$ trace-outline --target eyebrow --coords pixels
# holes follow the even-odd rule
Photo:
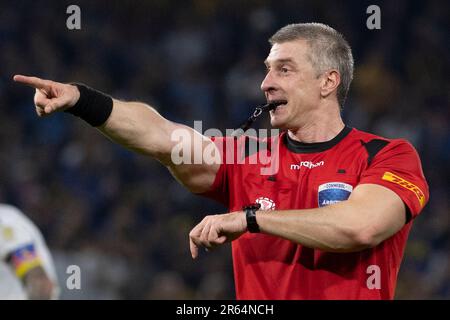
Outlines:
[[[282,59],[277,59],[272,62],[276,63],[291,63],[295,64],[295,61],[291,58],[286,58]],[[264,62],[264,63],[267,67],[269,64],[269,62],[267,58]]]

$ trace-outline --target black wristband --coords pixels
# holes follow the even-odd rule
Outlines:
[[[110,96],[103,93],[80,83],[72,83],[72,85],[76,85],[80,93],[80,97],[75,105],[64,112],[66,112],[79,117],[84,120],[92,126],[96,127],[104,124],[109,117],[112,111],[113,105],[113,100]]]
[[[259,203],[255,203],[247,206],[244,206],[243,209],[245,211],[246,215],[247,228],[250,233],[259,233],[260,231],[259,227],[256,220],[256,212],[261,206]]]

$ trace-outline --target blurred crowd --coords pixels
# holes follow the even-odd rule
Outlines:
[[[235,128],[265,98],[259,88],[265,72],[263,62],[270,48],[267,39],[279,28],[287,23],[316,21],[328,24],[344,34],[352,47],[355,59],[355,76],[343,114],[348,125],[390,138],[406,138],[418,149],[430,187],[431,201],[414,223],[400,273],[396,297],[400,299],[450,299],[450,137],[448,15],[449,4],[444,1],[313,1],[262,0],[128,1],[0,1],[0,201],[16,205],[32,218],[42,231],[53,254],[63,290],[62,299],[233,299],[234,295],[230,246],[226,246],[192,261],[189,251],[188,232],[204,215],[225,212],[226,208],[185,191],[158,162],[130,152],[114,144],[86,124],[64,113],[42,119],[36,116],[33,105],[33,91],[12,83],[12,75],[22,73],[67,82],[83,82],[121,99],[145,101],[169,119],[192,126],[194,120],[203,120],[203,128]],[[80,265],[82,272],[82,290],[65,290],[66,267],[73,264]],[[66,9],[69,4],[77,4],[81,9],[81,30],[68,30]],[[381,30],[368,30],[366,7],[377,3],[381,9]],[[258,126],[266,126],[267,122],[259,121]]]

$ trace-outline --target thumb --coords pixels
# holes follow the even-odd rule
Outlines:
[[[227,237],[224,235],[221,236],[214,241],[218,244],[222,244],[226,242],[227,241]]]
[[[49,103],[45,106],[44,110],[46,114],[48,114],[57,111],[61,109],[66,105],[66,101],[64,99],[60,98],[52,98]]]

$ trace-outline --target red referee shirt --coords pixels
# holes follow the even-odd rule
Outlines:
[[[261,175],[261,168],[270,166],[250,162],[263,152],[264,146],[252,154],[245,145],[249,145],[247,137],[240,137],[234,144],[232,138],[215,138],[215,142],[223,152],[223,160],[233,149],[237,159],[246,159],[242,164],[222,164],[217,174],[211,191],[205,194],[227,205],[230,211],[238,211],[250,203],[259,202],[265,210],[278,210],[315,208],[346,200],[357,185],[367,183],[382,185],[395,192],[404,202],[407,209],[408,221],[400,231],[374,248],[354,253],[331,253],[309,248],[281,238],[263,234],[246,233],[232,243],[232,249],[236,294],[237,299],[393,299],[398,273],[407,239],[413,220],[420,212],[428,200],[428,187],[422,171],[420,160],[414,148],[406,140],[390,140],[354,129],[345,127],[335,138],[327,142],[307,144],[291,140],[285,132],[280,134],[278,143],[279,169],[272,175]],[[271,138],[268,149],[275,142]]]

